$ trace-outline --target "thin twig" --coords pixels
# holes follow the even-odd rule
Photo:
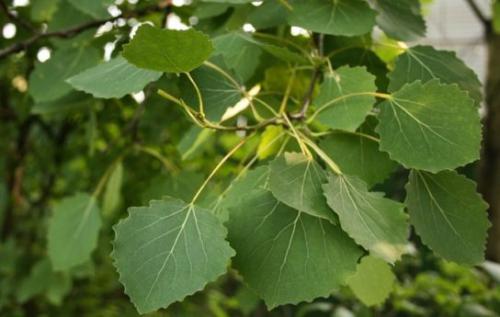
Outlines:
[[[320,77],[321,73],[321,66],[317,66],[314,70],[312,75],[308,89],[306,93],[303,98],[301,110],[297,113],[291,114],[290,116],[295,119],[301,119],[305,118],[307,112],[309,107],[312,100],[312,94],[313,96],[315,86]],[[323,58],[324,48],[324,34],[318,34],[315,38],[315,43],[318,51],[318,55]]]
[[[483,25],[487,31],[491,26],[491,22],[483,13],[475,1],[476,0],[465,0],[475,15]]]

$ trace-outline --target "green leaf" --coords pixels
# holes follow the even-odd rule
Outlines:
[[[92,97],[84,93],[76,91],[73,91],[59,99],[43,102],[35,103],[31,109],[31,113],[35,114],[52,115],[56,116],[62,114],[73,111],[78,111],[92,107],[95,103],[92,99]]]
[[[257,153],[258,157],[262,160],[267,158],[272,155],[276,154],[282,146],[282,142],[277,142],[285,133],[282,126],[276,126],[272,125],[267,127],[266,127],[264,131],[261,136],[261,140],[260,141],[257,149]]]
[[[328,206],[322,193],[321,186],[326,180],[326,174],[319,164],[312,159],[300,153],[291,153],[287,152],[270,163],[269,189],[278,200],[293,208],[311,215],[326,219],[333,223],[337,223],[334,213]]]
[[[115,2],[112,0],[87,0],[83,1],[79,0],[67,0],[76,8],[82,12],[91,16],[97,19],[102,19],[106,18],[110,16],[107,10],[107,8]]]
[[[383,259],[388,262],[393,263],[404,253],[408,235],[407,215],[403,212],[404,207],[403,205],[390,199],[384,198],[382,193],[369,192],[366,183],[356,177],[341,175],[339,176],[330,174],[328,178],[328,183],[323,186],[324,192],[330,207],[338,214],[341,227],[359,244],[371,252],[371,254]]]
[[[57,50],[49,60],[43,63],[37,63],[34,70],[31,74],[29,80],[29,92],[36,102],[45,102],[55,100],[64,96],[74,89],[64,80],[96,64],[100,59],[100,55],[97,49],[90,47],[81,47],[77,49],[69,49]]]
[[[425,35],[426,29],[426,25],[421,13],[420,2],[419,0],[400,0],[396,1],[392,0],[378,0],[373,2],[374,7],[378,13],[376,20],[378,26],[389,36],[395,39],[403,41],[413,41]]]
[[[317,120],[323,124],[333,129],[338,129],[350,131],[355,131],[362,123],[375,102],[375,97],[369,93],[376,93],[375,77],[366,71],[366,67],[348,67],[344,66],[335,71],[333,74],[327,74],[323,82],[320,87],[320,92],[313,102],[317,109],[323,109],[317,116]]]
[[[283,46],[279,46],[263,42],[256,42],[260,47],[269,54],[283,61],[294,64],[307,64],[308,60],[302,55]]]
[[[396,168],[397,164],[389,158],[388,154],[379,150],[377,141],[368,136],[342,133],[334,133],[321,141],[320,146],[327,154],[340,168],[343,173],[359,177],[366,182],[369,188],[370,188],[386,179],[392,171]]]
[[[365,305],[370,306],[381,304],[388,298],[393,289],[395,280],[395,276],[390,267],[387,263],[375,257],[368,255],[361,260],[357,267],[356,273],[347,279],[347,284],[351,289],[357,298],[361,300]]]
[[[205,179],[202,174],[197,173],[185,170],[181,170],[178,174],[172,174],[168,176],[158,175],[155,177],[147,184],[146,189],[141,196],[141,200],[143,204],[147,204],[151,200],[159,200],[166,196],[177,197],[182,200],[189,201],[195,194]]]
[[[229,217],[229,210],[232,208],[237,208],[245,197],[254,193],[259,192],[264,189],[267,189],[268,185],[269,171],[269,166],[264,165],[245,172],[241,174],[231,182],[224,192],[215,199],[214,212],[222,222],[226,222]]]
[[[380,57],[371,50],[363,47],[352,47],[348,48],[349,44],[345,44],[346,46],[339,47],[329,55],[333,67],[338,68],[342,66],[347,65],[352,67],[357,66],[365,66],[368,72],[376,76],[375,82],[380,91],[387,91],[388,81],[387,75],[388,71],[387,64],[380,59]]]
[[[242,199],[252,193],[259,192],[267,187],[268,187],[268,180],[270,172],[269,166],[264,165],[248,171],[237,178],[238,179],[233,180],[224,194],[220,196],[219,208],[226,209],[237,206],[241,203]]]
[[[115,226],[116,237],[114,243],[113,258],[126,292],[140,313],[147,313],[169,305],[199,290],[225,272],[230,258],[235,254],[225,240],[226,230],[209,211],[173,198],[167,198],[161,201],[151,201],[149,207],[142,207],[130,208],[128,217]]]
[[[249,14],[247,19],[249,23],[253,25],[257,29],[265,29],[275,27],[286,24],[287,18],[287,8],[283,4],[278,1],[264,1],[260,6],[252,8],[252,10]]]
[[[410,174],[408,183],[406,187],[407,193],[406,203],[410,216],[410,221],[425,244],[445,259],[468,265],[478,264],[484,260],[484,251],[489,223],[486,210],[487,205],[476,192],[475,183],[454,171],[445,171],[435,174],[413,170]]]
[[[85,193],[78,193],[59,202],[54,208],[53,213],[49,221],[48,238],[48,254],[52,263],[54,270],[66,270],[89,261],[92,251],[96,248],[99,230],[101,226],[101,221],[98,206],[95,198]]]
[[[123,53],[123,57],[136,66],[140,68],[148,69],[157,71],[178,73],[181,72],[188,72],[200,66],[211,55],[213,48],[210,39],[202,33],[193,29],[181,31],[162,29],[145,24],[139,28],[136,34],[130,43],[124,46]]]
[[[31,10],[30,15],[33,20],[38,22],[49,21],[58,8],[58,3],[59,5],[60,0],[38,0],[31,3]]]
[[[201,20],[206,19],[217,17],[223,14],[228,11],[228,10],[231,6],[229,4],[215,3],[199,3],[194,10],[193,15],[197,17]]]
[[[449,84],[457,83],[463,90],[468,91],[471,97],[478,103],[482,102],[481,84],[477,76],[474,71],[465,65],[463,61],[456,57],[456,53],[449,51],[441,51],[429,46],[422,46],[418,45],[407,49],[406,52],[398,57],[395,64],[394,69],[389,75],[390,83],[389,90],[394,91],[398,90],[408,83],[415,81],[420,80],[424,83],[433,79],[440,79],[441,82]]]
[[[178,152],[181,156],[182,160],[190,159],[198,155],[203,151],[207,144],[210,144],[215,134],[214,130],[201,128],[195,125],[193,125],[182,137],[177,147]]]
[[[227,66],[240,76],[242,80],[246,81],[253,75],[260,62],[260,57],[263,51],[254,43],[252,43],[252,39],[246,34],[239,32],[231,32],[214,38],[213,42],[215,49],[215,53],[222,55]]]
[[[435,172],[445,169],[453,169],[478,159],[481,136],[481,127],[478,110],[471,98],[456,85],[441,85],[436,79],[424,84],[417,82],[405,86],[389,99],[380,104],[379,124],[376,129],[380,136],[380,149],[389,153],[392,159],[398,161],[406,167]]]
[[[158,80],[161,76],[161,72],[152,71],[140,69],[129,63],[123,57],[119,56],[108,62],[95,66],[67,79],[67,82],[72,85],[75,89],[89,93],[98,98],[120,98],[128,94],[140,91],[150,82]]]
[[[364,34],[370,32],[374,26],[376,13],[368,5],[364,0],[337,0],[333,1],[317,0],[290,0],[293,10],[289,14],[288,20],[290,24],[304,28],[314,32],[336,35],[352,36]]]
[[[500,3],[499,1],[495,1],[493,4],[492,10],[493,14],[492,20],[493,28],[495,32],[495,33],[500,34]]]
[[[57,9],[53,15],[52,18],[48,24],[47,29],[48,32],[66,30],[89,22],[93,20],[93,18],[77,9],[67,0],[58,0]],[[38,0],[32,2],[40,2]],[[73,40],[68,42],[73,42],[74,38]]]
[[[60,272],[53,272],[50,262],[48,258],[43,258],[32,267],[29,275],[24,278],[17,289],[16,296],[20,303],[24,303],[34,297],[34,296],[44,294],[52,304],[58,305],[61,303],[62,299],[71,289],[71,280],[68,275]]]
[[[231,210],[228,226],[229,233],[228,238],[232,246],[237,252],[232,265],[241,273],[245,282],[262,297],[270,309],[279,305],[304,301],[310,301],[318,297],[326,297],[345,281],[346,277],[353,273],[361,251],[348,236],[337,227],[328,222],[293,209],[279,202],[267,191],[263,190],[247,196],[238,206]]]
[[[115,166],[112,171],[107,182],[104,194],[103,201],[103,213],[108,216],[113,214],[118,207],[120,203],[121,197],[121,190],[123,175],[123,166],[122,162],[118,162]]]
[[[208,119],[214,121],[220,121],[228,108],[236,105],[243,97],[240,83],[232,80],[223,75],[219,72],[210,67],[204,65],[190,73],[200,89],[205,108],[205,113]],[[189,105],[198,110],[198,102],[195,90],[186,78],[181,83],[181,95],[183,100]],[[218,66],[226,71],[227,67],[219,60],[217,60]]]

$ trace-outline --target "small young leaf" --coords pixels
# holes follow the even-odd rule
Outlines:
[[[361,260],[357,267],[356,273],[347,279],[347,284],[351,289],[357,298],[361,300],[365,305],[370,306],[381,304],[385,301],[394,288],[395,276],[388,264],[382,260],[372,256],[368,255]]]
[[[31,74],[29,80],[29,92],[36,102],[45,102],[55,100],[64,96],[71,92],[72,88],[66,81],[66,79],[96,64],[100,59],[100,55],[97,49],[90,47],[82,47],[78,49],[71,48],[55,51],[51,59],[43,63],[37,63],[34,70]]]
[[[120,191],[121,191],[122,182],[123,176],[123,164],[119,161],[114,168],[107,182],[104,194],[103,201],[103,214],[107,215],[111,215],[116,210],[120,203],[121,195]]]
[[[373,2],[374,6],[378,13],[376,20],[379,27],[389,36],[397,40],[406,41],[413,41],[425,35],[426,25],[421,13],[420,2],[419,0],[400,0],[396,1],[390,0],[378,0]]]
[[[323,109],[317,116],[318,121],[333,129],[338,129],[350,131],[355,131],[362,123],[375,102],[375,97],[368,93],[375,93],[376,89],[375,82],[375,77],[366,71],[365,67],[341,67],[332,74],[328,74],[325,79],[320,88],[320,93],[313,102],[317,109]]]
[[[161,201],[151,201],[149,207],[142,207],[130,208],[128,218],[119,222],[115,227],[116,234],[112,256],[126,292],[140,313],[147,313],[169,305],[199,290],[225,272],[230,258],[235,254],[225,240],[226,230],[209,211],[173,198],[166,198]]]
[[[270,309],[279,305],[304,301],[310,301],[318,297],[328,297],[332,291],[343,283],[346,277],[353,273],[358,259],[361,255],[361,250],[355,244],[339,227],[319,218],[295,210],[279,202],[267,191],[261,190],[247,196],[239,205],[230,210],[229,231],[228,239],[237,252],[232,265],[242,274],[244,281],[262,297]]]
[[[54,208],[52,216],[49,222],[48,237],[48,254],[52,263],[54,270],[67,270],[77,265],[82,264],[90,260],[90,256],[97,244],[98,235],[101,225],[101,221],[98,206],[95,198],[85,193],[80,193],[64,199],[57,204]]]
[[[481,128],[478,110],[474,105],[473,100],[468,97],[467,93],[459,89],[457,85],[441,85],[437,79],[424,84],[417,82],[405,86],[389,99],[380,104],[379,124],[376,129],[380,136],[380,149],[389,153],[391,158],[399,162],[408,168],[412,168],[435,172],[445,169],[453,169],[479,159],[479,152],[481,136]]]
[[[371,31],[375,23],[376,12],[371,9],[365,1],[361,0],[338,0],[334,1],[314,0],[292,0],[290,3],[294,9],[289,12],[288,20],[290,24],[304,28],[314,32],[336,35],[351,36],[364,34]]]
[[[340,168],[343,172],[349,175],[357,176],[366,182],[369,188],[378,183],[386,179],[391,172],[396,168],[397,164],[389,158],[388,154],[379,150],[378,146],[378,142],[370,138],[364,136],[344,133],[334,133],[321,141],[320,146],[328,155]]]
[[[125,45],[122,56],[133,64],[140,68],[164,72],[188,72],[201,65],[211,55],[213,48],[210,39],[202,33],[193,29],[182,31],[162,29],[145,24],[139,28],[136,34],[130,43]]]
[[[86,70],[68,79],[67,82],[72,85],[75,89],[87,92],[98,98],[120,98],[128,94],[134,93],[143,89],[147,84],[160,78],[161,72],[152,71],[140,69],[129,63],[123,57],[119,56],[106,63],[101,64]]]
[[[395,64],[394,69],[389,75],[390,80],[389,91],[397,91],[406,84],[419,80],[424,83],[433,79],[439,79],[442,83],[452,84],[456,83],[464,90],[468,91],[471,97],[478,103],[482,101],[481,84],[477,76],[474,71],[465,65],[463,61],[458,58],[454,52],[437,50],[430,46],[424,46],[418,45],[407,49],[406,52],[398,57]]]
[[[489,223],[486,210],[487,205],[476,192],[475,183],[454,171],[445,171],[435,174],[413,170],[410,174],[408,183],[406,187],[407,193],[406,204],[408,208],[411,222],[424,243],[445,259],[468,265],[478,264],[484,260],[484,251]]]
[[[257,149],[257,154],[260,160],[265,159],[272,155],[277,153],[283,142],[278,142],[279,137],[284,134],[283,127],[279,126],[272,126],[267,126],[262,134],[261,139],[259,145]]]
[[[341,227],[359,244],[371,252],[371,254],[385,260],[390,263],[394,263],[404,252],[407,241],[408,233],[407,216],[403,211],[404,207],[402,204],[383,197],[381,193],[368,192],[366,183],[356,177],[330,174],[328,178],[328,183],[323,186],[325,196],[330,207],[338,214]]]
[[[326,173],[314,159],[308,158],[302,154],[298,153],[286,153],[270,163],[269,189],[278,200],[293,208],[311,215],[326,219],[333,223],[337,222],[334,212],[328,206],[322,193],[321,186],[326,180]]]

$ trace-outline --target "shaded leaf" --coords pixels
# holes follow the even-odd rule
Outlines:
[[[102,19],[110,17],[107,8],[115,2],[112,0],[83,0],[85,1],[77,0],[65,0],[70,2],[73,6],[82,12],[97,19]]]
[[[275,27],[286,23],[287,19],[287,10],[285,6],[278,1],[264,1],[259,7],[255,7],[248,15],[248,22],[252,24],[256,29],[263,29]]]
[[[243,97],[242,85],[234,79],[230,79],[223,75],[219,72],[208,66],[203,65],[191,73],[193,78],[199,87],[201,92],[207,118],[213,121],[220,121],[228,108],[236,105]],[[182,98],[189,105],[197,109],[198,103],[196,92],[189,81],[186,79],[181,82],[181,88]],[[227,69],[226,65],[217,59],[218,66],[225,70]]]
[[[287,152],[270,163],[269,189],[278,200],[293,208],[311,215],[326,219],[333,223],[337,223],[334,213],[328,206],[322,192],[321,185],[326,182],[326,174],[319,164],[312,159],[300,153],[294,153]]]
[[[331,292],[342,284],[347,276],[353,273],[361,251],[339,228],[326,221],[295,210],[277,201],[270,192],[262,190],[246,197],[240,205],[231,210],[228,226],[230,243],[237,253],[232,264],[242,275],[246,283],[260,295],[270,309],[283,304],[294,304],[304,301],[310,301],[318,297],[328,297]]]
[[[16,296],[20,303],[24,303],[37,295],[45,295],[51,303],[58,305],[61,303],[62,299],[71,289],[71,280],[68,275],[60,272],[53,272],[50,262],[48,258],[43,258],[34,265],[31,269],[30,274],[23,279],[18,287]]]
[[[409,211],[411,223],[415,228],[422,241],[438,254],[448,260],[470,265],[478,264],[484,260],[484,252],[489,224],[486,210],[487,205],[476,191],[475,183],[454,171],[445,171],[435,174],[413,170],[410,174],[408,183],[406,187],[407,193],[406,204]]]
[[[95,198],[85,193],[79,193],[62,200],[55,206],[51,217],[49,221],[48,238],[48,254],[54,270],[66,270],[89,261],[92,251],[96,248],[99,230],[101,226],[101,220],[97,203]]]
[[[389,75],[390,82],[389,87],[389,91],[395,91],[401,88],[406,84],[415,81],[420,80],[424,83],[433,79],[439,79],[442,83],[452,84],[456,83],[463,89],[469,92],[470,96],[478,103],[482,101],[481,84],[477,76],[472,69],[465,65],[463,61],[456,57],[455,52],[438,50],[430,46],[423,46],[419,45],[407,49],[405,53],[400,55],[397,59],[393,70]]]
[[[43,63],[37,63],[29,79],[29,92],[36,102],[45,102],[55,100],[62,97],[71,92],[73,88],[65,81],[70,77],[96,64],[100,59],[100,55],[97,49],[90,47],[81,47],[77,49],[65,49],[55,51],[51,59]]]
[[[389,158],[388,154],[379,150],[378,146],[378,142],[368,137],[359,135],[343,133],[334,133],[321,141],[320,146],[328,155],[340,168],[343,173],[359,177],[367,183],[368,187],[372,187],[376,184],[381,182],[387,178],[392,171],[396,168],[397,164]]]
[[[419,0],[378,0],[373,2],[374,8],[376,9],[378,14],[376,20],[378,26],[389,36],[395,39],[403,41],[413,41],[425,35],[426,25],[421,13],[420,2]]]
[[[35,103],[31,110],[32,114],[55,115],[62,114],[73,111],[77,111],[88,108],[95,104],[90,95],[77,91],[73,91],[58,99],[45,102]]]
[[[227,66],[237,74],[245,81],[249,79],[254,73],[259,64],[262,51],[256,44],[252,43],[252,39],[246,34],[239,32],[230,32],[214,38],[213,42],[216,54],[220,54],[222,55]]]
[[[89,93],[98,98],[120,98],[128,94],[135,93],[141,91],[147,84],[160,78],[161,74],[160,72],[146,70],[140,69],[129,63],[123,57],[119,56],[110,61],[85,70],[66,80],[70,84],[76,89]]]
[[[407,241],[408,233],[407,216],[403,211],[404,207],[402,204],[384,197],[382,193],[369,192],[366,184],[360,178],[343,175],[336,175],[330,174],[328,178],[328,183],[323,186],[325,196],[330,207],[338,214],[341,227],[359,244],[369,251],[373,255],[383,259],[390,263],[394,263],[404,252]]]

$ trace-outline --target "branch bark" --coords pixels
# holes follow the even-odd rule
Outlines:
[[[491,22],[484,14],[479,7],[475,1],[476,0],[465,0],[471,9],[474,14],[483,25],[487,33],[490,33],[492,26],[491,27]]]
[[[500,160],[500,35],[496,34],[489,34],[487,38],[489,59],[488,62],[488,75],[486,83],[486,116],[484,122],[484,136],[482,156],[479,167],[479,190],[483,195],[489,206],[489,215],[492,225],[489,231],[487,251],[487,258],[494,261],[500,262]]]

